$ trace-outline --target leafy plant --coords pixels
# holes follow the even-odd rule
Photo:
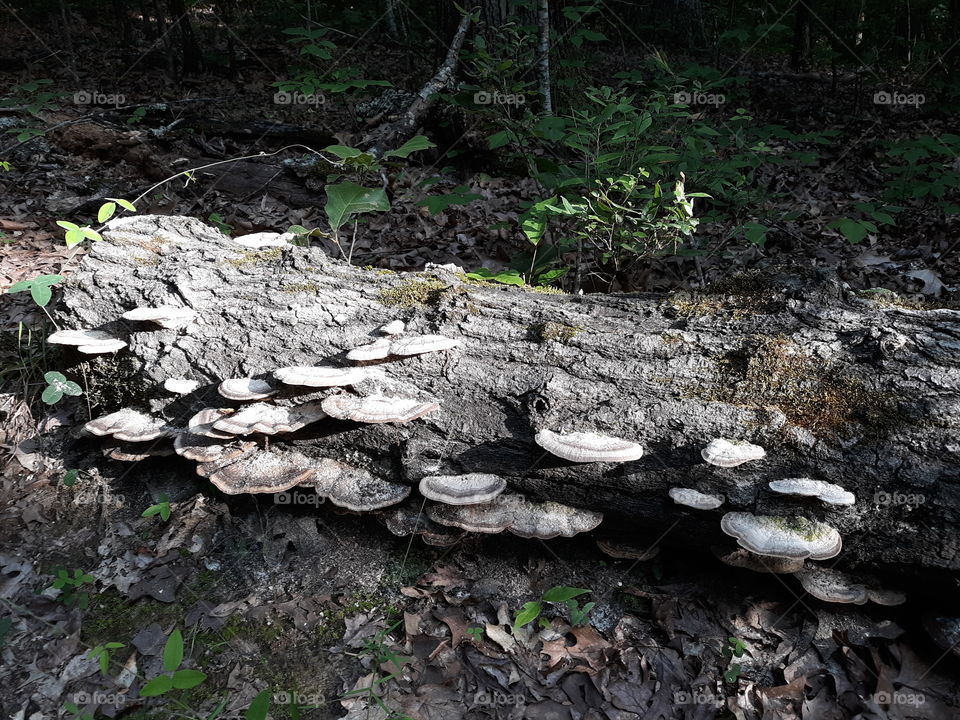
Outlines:
[[[42,307],[46,307],[49,303],[52,297],[52,286],[64,280],[63,276],[55,274],[45,274],[32,279],[18,282],[9,287],[6,292],[11,293],[26,291],[30,291],[31,296],[36,304]]]
[[[461,185],[455,188],[449,193],[442,195],[428,196],[416,204],[419,206],[426,207],[432,216],[444,211],[453,206],[460,205],[466,205],[478,199],[482,198],[482,195],[470,192],[469,186]]]
[[[233,226],[225,222],[225,217],[219,213],[211,213],[208,217],[208,221],[215,226],[225,235],[230,236],[233,231]]]
[[[89,593],[81,588],[94,582],[94,577],[76,568],[72,576],[64,568],[57,568],[55,572],[55,579],[50,588],[60,590],[61,594],[58,599],[69,607],[87,608],[89,604]]]
[[[565,605],[569,610],[572,625],[578,626],[586,624],[589,619],[588,615],[595,605],[595,602],[588,602],[581,608],[575,598],[581,595],[591,592],[589,589],[560,586],[555,586],[544,593],[542,601],[548,603],[556,603]],[[543,610],[542,602],[526,602],[515,618],[513,627],[515,631],[540,617]],[[548,624],[545,620],[541,619],[541,624]]]
[[[740,658],[747,652],[745,643],[737,637],[729,637],[727,643],[722,652],[723,655],[729,657],[731,661],[727,669],[724,673],[724,678],[727,683],[735,683],[741,674],[742,666],[738,663],[733,662],[733,658]]]
[[[75,703],[67,701],[69,702],[64,703],[64,707],[65,711],[71,713],[75,720],[95,720],[92,713],[83,712]]]
[[[390,644],[387,640],[387,636],[403,622],[399,621],[391,626],[380,631],[373,637],[366,640],[363,649],[363,653],[371,657],[373,667],[380,668],[385,666],[392,667],[394,671],[382,676],[376,675],[369,686],[350,691],[344,694],[345,698],[351,697],[366,696],[369,702],[375,703],[386,715],[389,720],[413,720],[407,716],[397,713],[387,705],[379,691],[381,686],[397,676],[404,665],[412,661],[409,657],[399,655],[393,651]]]
[[[146,518],[150,517],[159,516],[164,522],[168,521],[171,515],[171,505],[165,496],[161,495],[160,502],[150,506],[143,512],[141,516]]]
[[[163,668],[165,672],[146,683],[140,691],[141,697],[152,697],[162,695],[174,689],[190,689],[206,681],[206,674],[198,670],[192,669],[180,669],[184,659],[184,642],[180,630],[174,630],[167,639],[162,655]]]
[[[88,655],[88,659],[93,660],[98,662],[102,674],[109,675],[110,656],[112,651],[126,646],[122,643],[116,642],[107,642],[96,646],[89,651]]]
[[[482,627],[468,627],[465,632],[473,638],[474,642],[480,643],[486,630]]]
[[[79,469],[72,469],[67,471],[61,481],[64,486],[71,487],[75,485],[79,477]]]
[[[73,396],[78,396],[82,394],[82,388],[76,383],[67,379],[62,373],[55,371],[51,371],[44,374],[44,379],[48,384],[41,396],[42,401],[49,405],[55,404],[61,400],[64,395]]]

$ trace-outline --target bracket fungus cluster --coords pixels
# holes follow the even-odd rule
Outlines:
[[[758,555],[799,559],[828,559],[838,555],[842,547],[842,538],[835,528],[824,523],[800,517],[758,516],[743,512],[728,512],[721,518],[721,529],[727,534],[735,538],[742,547]]]
[[[720,507],[725,501],[724,497],[702,493],[694,489],[686,488],[671,488],[668,493],[670,498],[677,504],[687,506],[695,509],[706,510],[711,510]]]
[[[444,476],[426,476],[422,478],[419,484],[420,493],[426,498],[442,503],[452,505],[473,505],[491,502],[505,490],[507,486],[506,480],[496,475],[483,473],[469,473],[471,474]]]
[[[175,329],[185,327],[193,321],[197,314],[193,309],[185,307],[165,306],[157,307],[139,307],[123,313],[122,317],[127,320],[137,322],[150,322],[162,328]]]
[[[88,432],[97,436],[111,436],[116,439],[128,442],[144,442],[174,435],[175,430],[166,423],[151,416],[129,408],[125,408],[87,422],[83,428]]]
[[[411,399],[378,395],[363,397],[341,394],[327,397],[322,402],[322,408],[329,416],[339,419],[371,424],[390,423],[404,423],[412,421],[439,409],[439,402],[423,402]]]
[[[727,468],[738,466],[747,462],[759,460],[765,457],[766,453],[762,447],[746,442],[733,442],[720,437],[711,441],[701,452],[703,459],[708,463],[715,466]]]
[[[243,402],[266,399],[276,394],[277,390],[268,381],[250,378],[233,378],[222,381],[218,387],[218,393],[226,399]]]
[[[434,505],[427,508],[427,516],[436,523],[460,528],[469,532],[486,533],[499,533],[505,531],[524,538],[550,539],[558,536],[569,537],[592,530],[599,525],[603,517],[601,513],[575,508],[551,501],[535,502],[516,495],[499,495],[488,503],[468,505]]]
[[[280,368],[273,371],[273,376],[285,385],[309,387],[338,387],[354,385],[364,381],[368,375],[363,369],[354,367],[346,368],[341,368],[330,366],[295,366]]]
[[[899,592],[886,589],[871,579],[859,579],[841,571],[814,565],[808,565],[795,573],[805,591],[817,598],[826,602],[839,603],[849,603],[861,605],[869,601],[880,605],[889,606],[900,605],[906,601],[906,596]]]
[[[48,343],[75,346],[79,352],[86,354],[98,354],[113,353],[127,346],[126,342],[118,339],[103,331],[95,330],[60,330],[47,337]]]
[[[630,441],[610,436],[587,432],[575,432],[564,434],[545,429],[535,434],[535,442],[553,455],[569,461],[578,463],[609,462],[615,463],[632,461],[640,458],[643,454],[643,446]]]
[[[461,340],[440,335],[414,335],[391,341],[389,354],[397,356],[409,356],[448,350],[458,347],[462,344]]]
[[[226,414],[212,423],[213,430],[235,436],[244,436],[256,433],[267,435],[273,435],[279,433],[292,433],[311,423],[321,420],[327,416],[320,401],[313,401],[290,407],[259,403],[246,406],[232,414]]]
[[[837,485],[823,481],[806,478],[790,478],[786,479],[770,481],[768,485],[772,491],[783,494],[807,497],[814,497],[827,504],[839,506],[851,506],[855,504],[856,499],[854,494]]]

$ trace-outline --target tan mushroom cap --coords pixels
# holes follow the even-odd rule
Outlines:
[[[278,454],[272,451],[260,450],[248,456],[223,464],[209,475],[209,479],[218,489],[228,494],[250,494],[283,492],[299,484],[308,482],[314,475],[315,471],[309,465],[309,459],[297,453]]]
[[[260,403],[256,403],[242,408],[235,413],[218,420],[213,424],[214,429],[233,435],[246,435],[257,433],[269,435],[294,432],[313,422],[323,419],[326,415],[321,406],[321,401],[316,400],[304,404],[288,407]]]
[[[721,529],[727,534],[736,538],[741,546],[754,553],[769,556],[802,559],[827,559],[838,555],[842,547],[842,540],[838,531],[829,525],[802,517],[758,516],[743,512],[729,512],[721,520]]]
[[[349,351],[346,355],[347,359],[355,361],[366,361],[377,360],[385,358],[390,354],[390,340],[386,338],[380,338],[371,343],[359,346]]]
[[[47,338],[49,343],[76,346],[78,351],[85,354],[101,354],[115,352],[127,346],[126,342],[117,339],[104,331],[94,330],[62,330],[54,333]]]
[[[237,458],[255,447],[255,443],[248,441],[236,441],[231,439],[227,441],[189,432],[183,432],[178,434],[174,440],[174,451],[181,456],[202,463],[208,463],[220,461],[227,461]]]
[[[527,500],[517,495],[500,495],[488,503],[473,505],[435,505],[427,508],[427,515],[437,523],[461,528],[470,532],[487,533],[498,533],[506,530],[521,537],[529,538],[550,539],[558,536],[571,537],[579,533],[590,531],[599,525],[603,517],[601,513],[578,509],[550,501],[540,503]]]
[[[390,345],[390,354],[398,356],[409,356],[433,352],[449,350],[462,345],[461,340],[439,335],[429,335],[415,335],[392,341]]]
[[[867,588],[845,573],[828,568],[812,565],[808,565],[795,574],[806,592],[822,601],[836,603],[849,603],[861,605],[867,602]]]
[[[387,528],[392,534],[402,537],[406,537],[414,534],[419,535],[426,544],[439,547],[448,547],[457,543],[466,535],[465,531],[436,523],[429,519],[422,511],[419,503],[414,506],[405,504],[390,508],[382,512],[381,516]]]
[[[311,460],[315,472],[314,485],[317,493],[327,498],[334,504],[356,512],[366,512],[383,509],[401,502],[411,494],[410,486],[387,481],[376,477],[364,469],[353,467],[332,459]]]
[[[572,462],[582,463],[597,462],[626,462],[638,459],[643,456],[643,448],[639,444],[619,438],[590,432],[575,432],[563,434],[544,429],[535,434],[535,442],[549,452],[554,455]]]
[[[507,488],[507,483],[505,479],[496,475],[481,473],[470,473],[470,474],[446,476],[426,476],[420,480],[419,489],[422,495],[431,500],[452,505],[470,505],[490,502]]]
[[[155,446],[145,446],[141,443],[129,443],[121,441],[113,441],[106,443],[102,449],[103,455],[112,459],[125,462],[135,462],[152,457],[160,457],[172,455],[174,451],[169,445]]]
[[[615,542],[609,539],[599,538],[595,541],[598,548],[607,555],[619,559],[632,559],[640,561],[644,561],[652,559],[658,555],[660,551],[659,546],[655,544],[651,546],[646,547],[620,542]]]
[[[223,408],[205,408],[197,413],[188,420],[188,431],[195,434],[220,439],[232,439],[233,435],[223,432],[219,432],[214,429],[214,424],[218,421],[234,413],[234,410]]]
[[[365,423],[403,423],[412,421],[437,410],[440,404],[436,402],[423,402],[411,399],[378,395],[363,397],[342,394],[330,396],[322,401],[322,409],[333,418]]]
[[[725,499],[722,495],[714,495],[702,493],[694,489],[686,488],[671,488],[668,493],[670,497],[675,503],[696,509],[709,510],[718,508],[724,503]]]
[[[726,565],[747,569],[756,572],[780,574],[790,574],[795,573],[802,569],[805,563],[805,559],[762,556],[741,548],[731,550],[727,548],[713,547],[712,551],[717,558]]]
[[[828,504],[843,506],[850,506],[855,504],[856,498],[854,494],[837,485],[825,481],[806,478],[789,478],[780,480],[769,481],[769,487],[772,491],[783,494],[807,497],[815,497]]]
[[[155,307],[139,307],[121,314],[123,318],[131,321],[142,322],[151,322],[164,328],[172,329],[186,326],[196,317],[197,312],[191,308],[174,306],[159,306]]]
[[[217,391],[224,397],[231,400],[240,401],[258,400],[267,398],[277,393],[276,389],[266,381],[252,378],[234,378],[221,381]]]
[[[84,427],[86,431],[98,436],[110,435],[119,440],[130,442],[142,442],[156,439],[162,437],[170,437],[177,431],[161,419],[157,419],[145,413],[129,408],[124,408],[120,410],[87,422]]]
[[[367,378],[366,371],[359,367],[341,368],[329,366],[294,366],[277,369],[273,371],[273,375],[284,384],[311,387],[331,387],[353,385],[361,382]]]
[[[750,461],[762,459],[767,454],[762,447],[746,442],[733,442],[722,438],[718,438],[711,441],[701,452],[703,459],[709,464],[721,467],[734,467]]]

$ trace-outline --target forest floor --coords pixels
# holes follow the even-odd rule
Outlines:
[[[792,579],[732,571],[722,564],[662,554],[651,561],[614,560],[581,538],[543,542],[483,536],[443,550],[392,535],[373,519],[218,495],[200,486],[180,460],[88,472],[72,487],[60,482],[66,465],[57,452],[72,427],[88,419],[84,405],[45,409],[23,402],[24,388],[5,377],[0,442],[11,460],[0,476],[0,657],[0,710],[15,720],[74,717],[63,709],[70,702],[106,718],[207,717],[224,701],[221,718],[240,717],[264,689],[273,694],[273,718],[527,718],[533,720],[671,718],[960,718],[960,628],[905,608],[828,606],[803,593]],[[129,197],[178,172],[235,157],[275,151],[292,142],[255,131],[266,118],[344,145],[358,145],[369,128],[350,103],[298,107],[273,105],[271,83],[284,56],[273,47],[262,47],[236,82],[212,75],[175,89],[149,60],[108,88],[131,106],[167,102],[131,125],[131,110],[90,109],[66,103],[40,113],[50,132],[1,153],[12,167],[0,175],[0,289],[43,272],[69,274],[84,250],[67,250],[55,221],[89,219],[104,197]],[[856,107],[843,89],[831,92],[828,80],[783,77],[758,80],[751,112],[758,121],[840,131],[815,164],[795,174],[765,177],[781,220],[766,247],[730,242],[730,227],[703,227],[703,254],[649,259],[637,291],[692,290],[779,257],[833,267],[856,289],[880,287],[933,301],[953,302],[960,285],[958,217],[913,207],[898,225],[855,245],[826,225],[849,198],[876,196],[877,140],[911,132],[918,120],[906,112],[881,116],[878,107]],[[470,125],[441,142],[437,153],[392,179],[392,209],[358,227],[353,263],[397,270],[422,268],[428,262],[499,269],[530,248],[515,227],[521,201],[537,199],[537,186],[483,147],[484,128]],[[146,197],[137,212],[213,217],[234,235],[324,225],[323,195],[315,177],[301,177],[280,163],[293,153],[197,172],[190,184],[178,179]],[[154,701],[133,698],[143,679],[161,674],[164,640],[175,627],[187,637],[187,664],[208,674],[207,682]],[[577,627],[564,604],[544,604],[544,623],[511,630],[518,611],[556,585],[590,589],[590,623]],[[46,332],[44,313],[24,294],[2,296],[2,337],[22,340],[22,327]],[[91,69],[123,65],[108,49],[94,62],[41,70],[58,87],[106,87]],[[371,51],[396,85],[416,89],[425,77],[403,53],[388,47]],[[432,215],[418,204],[429,191],[422,182],[439,176],[429,192],[465,185],[479,200]],[[89,572],[93,579],[76,590],[88,606],[72,608],[51,585],[57,568]],[[88,651],[109,642],[123,643],[104,674]],[[140,515],[164,495],[171,502],[171,520]],[[26,117],[0,113],[0,130],[22,125]],[[191,130],[155,132],[179,120]],[[7,29],[11,42],[29,44]],[[945,129],[931,117],[932,133]]]

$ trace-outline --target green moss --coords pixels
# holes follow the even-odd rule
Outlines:
[[[538,286],[530,286],[523,288],[532,292],[541,294],[560,295],[567,294],[562,289],[549,285],[540,285]]]
[[[879,436],[886,434],[899,420],[896,398],[891,394],[871,390],[859,379],[808,354],[788,337],[780,335],[747,342],[739,349],[721,357],[718,390],[705,394],[695,388],[692,393],[700,397],[754,407],[775,406],[783,412],[791,423],[821,434],[835,433],[851,423],[860,423]]]
[[[144,383],[142,373],[142,364],[130,353],[121,353],[100,356],[86,362],[79,367],[84,369],[85,392],[91,406],[108,409],[131,406],[138,407],[145,407],[151,398],[155,397],[157,388],[148,383]]]
[[[283,252],[283,248],[270,248],[272,249],[259,251],[247,250],[241,252],[241,257],[228,259],[227,262],[237,267],[272,262],[281,259]]]
[[[319,286],[314,282],[308,282],[288,284],[282,287],[282,292],[291,294],[300,293],[308,293],[317,294],[319,291]]]
[[[447,286],[442,281],[435,279],[427,279],[423,280],[409,280],[398,286],[379,291],[379,301],[387,306],[408,307],[435,305],[439,303],[443,293]]]
[[[815,541],[822,536],[827,528],[823,525],[801,516],[770,516],[769,519],[772,524],[783,530],[797,535],[809,542]]]
[[[582,330],[582,326],[572,326],[564,324],[547,321],[530,326],[529,331],[529,335],[535,342],[544,342],[553,341],[563,343],[567,343],[571,340]]]
[[[952,309],[960,309],[960,301],[952,300],[942,300],[934,298],[928,299],[902,296],[895,292],[886,288],[872,288],[856,292],[857,297],[870,301],[882,308],[899,308],[913,310]]]

